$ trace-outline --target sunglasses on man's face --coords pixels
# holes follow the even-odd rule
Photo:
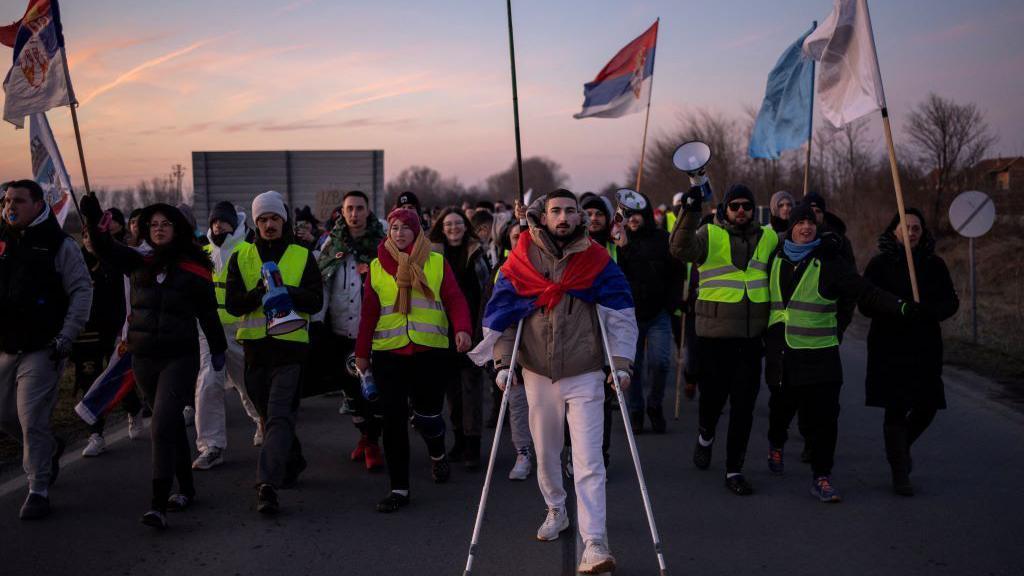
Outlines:
[[[731,211],[736,212],[742,209],[748,212],[752,211],[754,205],[750,202],[733,202],[728,204],[728,209]]]

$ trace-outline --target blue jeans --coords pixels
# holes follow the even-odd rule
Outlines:
[[[639,330],[632,382],[628,392],[629,411],[634,413],[643,412],[645,407],[644,398],[644,387],[647,386],[646,408],[661,408],[665,390],[671,371],[671,358],[674,345],[669,313],[663,311],[647,322],[637,322]],[[650,381],[646,382],[649,374]]]

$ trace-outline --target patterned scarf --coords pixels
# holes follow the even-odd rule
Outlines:
[[[367,216],[367,225],[364,234],[358,238],[353,238],[343,218],[339,218],[324,244],[318,259],[318,265],[325,282],[331,279],[337,268],[339,263],[349,254],[353,255],[358,264],[368,264],[375,258],[377,247],[385,236],[384,228],[378,219],[371,213]]]

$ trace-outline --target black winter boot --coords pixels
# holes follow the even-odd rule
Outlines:
[[[909,449],[906,425],[883,424],[883,431],[886,453],[891,468],[893,489],[896,494],[903,496],[913,496],[914,490],[909,477]]]

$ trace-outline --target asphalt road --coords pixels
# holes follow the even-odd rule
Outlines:
[[[717,445],[711,471],[696,471],[690,460],[696,422],[696,403],[685,402],[682,416],[664,436],[644,435],[637,438],[670,574],[825,574],[1018,575],[1024,573],[1024,506],[1019,481],[1024,465],[1024,416],[988,398],[989,382],[965,372],[947,371],[948,410],[941,412],[914,452],[917,496],[908,499],[892,495],[881,440],[881,411],[862,407],[864,348],[860,341],[844,343],[846,379],[834,481],[845,499],[840,505],[823,505],[809,495],[810,471],[798,461],[801,440],[790,441],[786,476],[770,477],[766,466],[767,392],[759,398],[746,472],[758,493],[742,499],[723,488],[723,449]],[[106,454],[86,461],[69,452],[58,484],[50,491],[55,513],[41,522],[21,522],[16,517],[26,489],[19,478],[0,485],[0,572],[3,576],[90,575],[253,575],[346,574],[453,575],[462,573],[483,477],[456,466],[450,484],[433,485],[423,444],[414,437],[412,504],[394,516],[374,513],[374,503],[386,493],[386,479],[346,460],[357,436],[349,421],[337,413],[338,397],[318,397],[305,400],[298,425],[310,464],[297,489],[281,492],[282,513],[270,519],[255,512],[254,478],[256,449],[250,446],[252,428],[233,399],[227,463],[212,471],[197,473],[198,502],[190,510],[170,517],[171,528],[160,534],[137,521],[149,504],[149,442],[129,442],[120,430]],[[574,559],[572,541],[539,544],[533,537],[545,511],[534,477],[516,484],[505,479],[514,457],[505,432],[475,574],[560,574]],[[657,574],[657,566],[620,418],[616,420],[608,487],[609,539],[622,575]]]

